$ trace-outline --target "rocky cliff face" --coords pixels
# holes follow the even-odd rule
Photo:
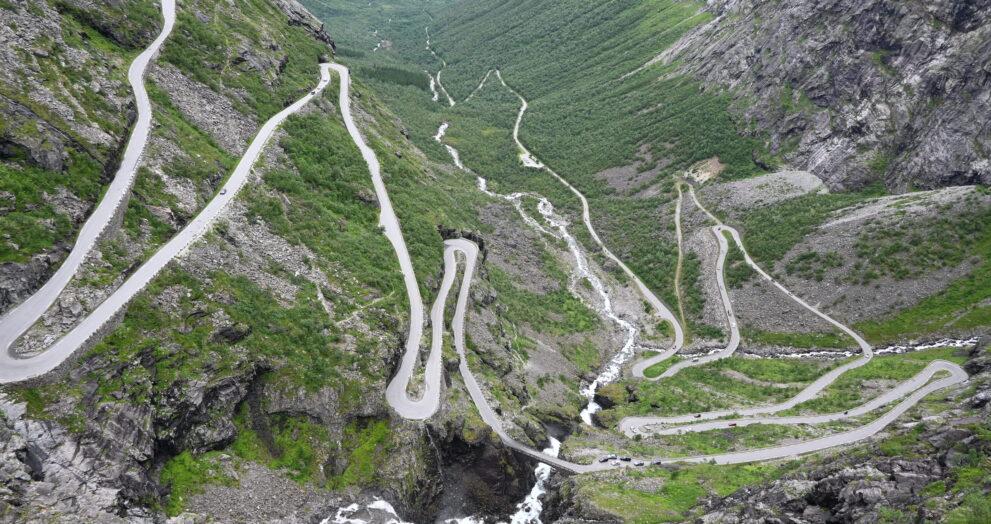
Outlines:
[[[801,169],[809,169],[834,189],[851,189],[881,178],[894,191],[991,182],[991,112],[991,3],[964,0],[914,1],[878,0],[785,1],[745,0],[710,0],[708,7],[716,19],[695,29],[662,55],[667,59],[676,59],[710,91],[728,90],[736,99],[733,109],[740,129],[765,139],[771,153]]]

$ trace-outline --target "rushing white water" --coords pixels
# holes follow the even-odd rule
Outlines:
[[[541,499],[546,493],[546,483],[554,469],[541,462],[534,470],[536,481],[530,492],[523,501],[517,504],[516,512],[510,516],[509,524],[541,524],[540,515],[543,508],[543,503]],[[484,520],[472,516],[444,520],[445,524],[483,524]],[[553,437],[549,437],[549,447],[543,449],[543,453],[556,457],[560,452],[561,442]],[[508,524],[504,521],[499,524]]]
[[[553,206],[546,198],[536,195],[531,195],[538,199],[538,210],[550,224],[558,229],[558,235],[545,228],[535,220],[523,209],[522,200],[527,194],[519,192],[507,195],[498,194],[488,190],[486,181],[482,176],[477,176],[478,188],[487,195],[507,200],[512,204],[526,224],[541,232],[557,238],[565,238],[576,259],[575,271],[569,279],[569,288],[576,297],[581,297],[576,288],[578,281],[577,274],[583,273],[585,278],[594,279],[593,288],[598,283],[598,289],[602,288],[601,282],[589,271],[587,261],[579,250],[575,241],[567,232],[567,222],[553,214]],[[536,482],[530,493],[517,507],[517,512],[511,517],[510,524],[539,524],[543,505],[540,499],[546,492],[545,484],[553,469],[545,463],[539,463],[534,471]],[[443,122],[433,138],[438,142],[444,144],[455,163],[460,169],[468,171],[461,163],[457,150],[442,141],[449,126],[449,122]],[[542,451],[547,454],[556,457],[560,451],[561,441],[549,436],[550,446]],[[467,517],[460,519],[449,519],[447,524],[476,524],[480,522],[472,517]],[[605,307],[611,307],[608,297],[602,290]],[[635,330],[626,344],[632,346],[632,339],[635,335]],[[588,423],[592,422],[588,414]]]
[[[449,122],[443,122],[440,126],[435,136],[433,137],[436,142],[441,142],[449,126]]]
[[[979,337],[974,337],[967,339],[942,338],[933,342],[911,345],[891,345],[873,350],[875,355],[894,354],[902,354],[936,348],[960,348],[972,346],[978,342]],[[849,351],[811,351],[807,352],[781,353],[770,355],[750,355],[751,357],[763,359],[783,359],[790,358],[794,359],[811,358],[836,359],[853,357],[856,353]]]
[[[439,101],[439,94],[436,88],[436,82],[432,74],[426,71],[423,72],[428,75],[429,81],[429,87],[432,93],[432,101],[436,102]]]
[[[586,407],[579,413],[584,424],[592,425],[591,415],[602,408],[593,399],[598,388],[615,380],[621,375],[623,367],[635,354],[634,344],[639,330],[631,323],[619,317],[615,311],[611,300],[604,284],[591,268],[589,262],[577,241],[568,230],[568,221],[554,212],[554,208],[550,201],[538,195],[531,195],[538,199],[537,209],[551,229],[556,231],[552,236],[564,240],[575,259],[572,273],[569,278],[569,291],[580,300],[585,301],[577,286],[582,280],[587,280],[600,300],[600,305],[586,304],[614,322],[627,334],[623,346],[610,360],[600,374],[590,383],[581,388],[580,394],[589,400]],[[512,203],[526,224],[544,233],[550,233],[526,213],[522,206],[522,199],[527,193],[499,194],[487,190],[485,178],[478,177],[478,188],[488,195],[504,199]],[[445,146],[457,166],[467,171],[462,164],[457,149],[441,141],[450,124],[444,121],[433,138]],[[530,167],[544,167],[526,151],[519,156],[524,164]],[[525,100],[517,121],[521,118],[526,106]]]
[[[447,99],[449,106],[453,107],[455,103],[454,99],[450,96],[441,81],[441,74],[446,66],[447,65],[445,60],[434,52],[430,45],[429,27],[425,27],[426,39],[426,44],[425,49],[429,51],[434,58],[441,62],[442,66],[440,70],[437,73],[435,78],[431,75],[431,88],[434,92],[433,102],[439,100],[436,90],[433,89],[437,86]]]
[[[546,482],[551,474],[552,468],[544,463],[540,463],[535,469],[536,482],[527,497],[521,503],[517,505],[517,512],[513,514],[510,520],[510,524],[540,524],[540,515],[542,511],[543,505],[541,498],[546,492]],[[550,442],[550,446],[542,451],[552,456],[557,457],[562,443],[553,437],[549,437]]]
[[[604,284],[591,269],[588,261],[575,238],[568,232],[566,219],[555,214],[552,204],[543,198],[538,204],[538,210],[551,227],[556,228],[560,238],[564,239],[575,259],[574,271],[569,279],[569,289],[575,296],[584,301],[577,289],[577,284],[583,280],[587,280],[601,300],[601,305],[591,307],[617,324],[627,333],[626,339],[621,349],[610,360],[602,372],[592,382],[581,388],[580,393],[588,399],[588,404],[581,412],[580,417],[585,424],[592,425],[591,415],[602,408],[593,399],[598,388],[613,381],[621,374],[623,365],[631,359],[634,353],[634,344],[638,331],[634,325],[616,315],[612,303]]]
[[[435,141],[439,142],[446,148],[454,163],[458,168],[463,170],[468,171],[461,161],[458,150],[442,141],[443,136],[445,135],[446,131],[449,126],[449,122],[443,122],[439,128],[437,134],[433,137]]]
[[[412,524],[399,518],[393,506],[387,501],[381,499],[377,499],[363,507],[356,503],[338,509],[334,516],[323,519],[319,524],[367,524],[371,519],[377,522],[383,522],[386,524]]]
[[[890,345],[880,349],[875,350],[875,354],[900,354],[936,348],[943,348],[948,347],[959,348],[973,346],[980,340],[980,337],[974,337],[967,339],[957,339],[943,338],[930,343],[926,343],[913,345]]]

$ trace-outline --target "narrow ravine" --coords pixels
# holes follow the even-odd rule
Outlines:
[[[543,508],[543,504],[541,499],[546,492],[546,483],[550,476],[552,468],[546,464],[540,463],[535,469],[536,482],[524,501],[517,505],[517,512],[513,514],[510,520],[510,524],[538,524],[541,522],[540,517]],[[553,437],[549,437],[550,443],[549,447],[541,451],[546,454],[557,457],[562,443]]]

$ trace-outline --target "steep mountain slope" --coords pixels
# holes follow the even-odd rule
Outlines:
[[[350,52],[346,59],[409,125],[410,138],[435,161],[448,161],[486,179],[496,193],[529,192],[547,197],[571,224],[582,224],[581,209],[570,192],[524,155],[515,139],[588,197],[591,219],[604,241],[671,305],[683,306],[692,357],[723,349],[731,330],[716,287],[717,248],[709,227],[718,217],[741,230],[749,252],[786,288],[852,326],[875,344],[982,335],[988,324],[988,201],[986,186],[939,187],[986,183],[982,169],[987,134],[983,113],[971,118],[987,100],[984,69],[985,24],[950,24],[963,4],[784,5],[778,3],[608,2],[456,2],[438,6],[399,1],[397,24],[384,23],[385,5],[370,5],[378,22],[356,41],[389,44]],[[604,451],[659,456],[703,454],[812,439],[850,426],[740,429],[681,438],[638,435],[632,444],[616,430],[617,419],[630,414],[681,414],[756,405],[787,398],[836,363],[811,358],[788,361],[755,359],[759,355],[849,355],[861,349],[749,270],[738,251],[727,259],[731,301],[742,328],[741,356],[694,368],[654,384],[632,377],[602,389],[594,398],[604,409],[591,417],[599,427],[574,426],[560,453],[570,460],[589,460]],[[701,466],[582,476],[561,481],[562,519],[657,521],[692,518],[697,501],[786,473],[802,462],[782,462],[727,468]],[[806,411],[878,394],[920,361],[889,359],[847,379]],[[524,358],[509,362],[510,376],[529,375],[540,391],[548,388],[521,346]],[[877,125],[860,109],[884,103],[905,113]],[[946,105],[921,101],[912,85],[947,87]],[[822,80],[835,83],[815,106],[800,90]],[[617,271],[579,227],[578,238],[607,271]],[[910,417],[926,416],[952,407],[952,402],[918,408]],[[837,143],[828,163],[815,164],[823,144]],[[899,41],[901,55],[877,50],[884,39]],[[646,334],[636,340],[648,351],[664,347]],[[499,397],[504,418],[512,418],[513,398]],[[313,2],[314,11],[331,16],[333,2]],[[522,409],[532,409],[529,397],[512,387]],[[738,57],[752,54],[764,61],[759,68]],[[541,419],[552,426],[568,421],[556,414]],[[924,187],[938,190],[898,195],[890,194]],[[914,49],[911,27],[924,36]],[[757,177],[783,165],[793,170]],[[842,32],[830,19],[850,20]],[[524,335],[542,344],[539,329]],[[873,124],[843,127],[860,118]],[[533,212],[535,202],[520,204]]]
[[[739,128],[764,140],[772,154],[780,155],[791,165],[811,171],[834,189],[855,188],[881,178],[893,191],[991,182],[991,128],[987,108],[991,102],[991,4],[964,0],[922,1],[781,2],[716,0],[708,3],[707,10],[716,16],[713,21],[698,27],[661,55],[662,62],[677,61],[708,90],[732,92],[735,101],[731,109]]]
[[[382,393],[397,360],[406,322],[407,304],[391,250],[377,227],[378,206],[365,165],[342,125],[334,86],[281,126],[247,184],[214,227],[140,294],[94,346],[41,384],[2,387],[3,432],[0,516],[3,520],[153,519],[188,511],[221,519],[323,518],[340,506],[375,495],[388,498],[409,518],[429,519],[438,514],[508,514],[532,483],[530,462],[500,447],[475,414],[456,377],[448,378],[453,397],[428,425],[407,423],[391,412]],[[177,25],[145,77],[154,109],[150,144],[143,155],[131,200],[53,308],[14,347],[21,355],[37,354],[78,323],[211,200],[263,121],[317,85],[317,63],[333,54],[332,40],[299,4],[258,2],[220,3],[180,4]],[[474,181],[426,160],[404,137],[395,119],[360,81],[354,89],[362,129],[380,157],[427,300],[434,298],[442,239],[484,229],[493,244],[509,243],[532,256],[535,264],[522,271],[504,259],[481,276],[492,284],[478,284],[491,324],[479,331],[480,344],[493,350],[477,368],[511,399],[529,394],[524,378],[502,379],[517,354],[507,348],[527,338],[516,334],[526,305],[533,323],[551,321],[568,344],[591,344],[583,333],[599,323],[583,304],[565,292],[564,255],[527,236],[511,205],[474,189]],[[546,412],[577,412],[581,397],[563,387],[549,394]],[[545,438],[537,423],[521,413],[518,432],[536,446]],[[575,365],[548,352],[551,370],[577,377]],[[30,4],[3,7],[21,14],[39,11]],[[71,26],[58,12],[47,12],[53,25]],[[586,361],[602,358],[593,348]],[[510,304],[516,316],[504,320]]]
[[[555,480],[544,519],[630,521],[743,518],[836,518],[968,515],[987,506],[987,352],[969,340],[840,362],[865,348],[813,310],[826,310],[874,343],[982,335],[991,321],[991,195],[980,185],[896,195],[886,191],[981,181],[982,118],[958,121],[986,100],[982,76],[958,71],[983,59],[984,30],[953,4],[869,4],[863,21],[855,5],[797,6],[778,14],[769,4],[653,0],[592,3],[571,0],[359,3],[324,0],[314,6],[332,32],[297,3],[280,0],[183,0],[175,28],[145,77],[155,114],[130,199],[59,299],[12,349],[18,357],[37,355],[79,323],[212,202],[228,202],[222,213],[73,358],[39,381],[0,386],[0,521],[319,521],[336,515],[426,522],[467,516],[504,521],[535,483],[533,460],[502,444],[481,404],[485,402],[510,437],[535,450],[561,438],[560,457],[600,471]],[[61,257],[105,185],[130,127],[126,64],[157,32],[155,4],[101,6],[0,0],[10,73],[3,118],[0,217],[6,232],[0,313],[37,288]],[[318,93],[320,62],[343,62],[353,71],[352,115],[379,163],[427,308],[450,275],[441,269],[444,240],[465,237],[482,251],[468,300],[464,361],[450,344],[452,305],[423,331],[443,336],[439,383],[415,370],[407,396],[438,394],[441,408],[426,421],[404,419],[384,395],[404,350],[411,310],[394,247],[379,226],[382,197],[336,103],[340,76]],[[880,53],[866,66],[823,54],[828,67],[871,82],[865,98],[918,114],[920,97],[891,95],[902,76],[921,70],[919,85],[938,85],[931,62],[952,62],[946,105],[929,104],[918,124],[951,142],[923,168],[898,147],[937,147],[921,130],[852,135],[831,129],[829,165],[843,173],[765,172],[784,162],[801,167],[823,147],[807,126],[858,110],[825,95],[819,112],[800,94],[819,78],[776,55],[754,72],[736,63],[754,45],[815,56],[819,31],[844,44],[850,56],[884,38],[901,38],[901,57]],[[961,381],[923,400],[831,467],[832,451],[756,464],[605,464],[604,453],[676,459],[802,442],[868,425],[878,411],[845,417],[847,411],[905,384],[938,360]],[[622,429],[623,416],[702,416],[791,399],[830,370],[864,361],[816,395],[785,410],[788,416],[844,415],[824,424],[756,424],[674,435]],[[265,121],[291,104],[300,109],[280,125],[240,190],[219,191]],[[796,21],[829,10],[860,25],[864,41]],[[788,292],[758,277],[739,246],[712,227],[722,222],[741,231],[748,251]],[[910,57],[904,28],[888,26],[900,14],[933,45]],[[637,287],[624,262],[678,314],[666,318]],[[686,351],[636,374],[629,359],[682,349]],[[467,365],[481,389],[482,403],[469,394]],[[811,35],[796,43],[764,27]],[[957,178],[924,175],[959,168]],[[651,381],[673,365],[679,374]],[[809,144],[789,150],[799,133]]]
[[[134,110],[132,96],[125,79],[129,60],[154,38],[161,17],[150,2],[134,2],[125,9],[110,6],[94,7],[71,2],[45,3],[5,2],[0,8],[4,20],[0,27],[0,61],[3,65],[0,77],[0,218],[0,312],[32,292],[61,261],[79,224],[87,215],[99,195],[101,186],[113,175]]]

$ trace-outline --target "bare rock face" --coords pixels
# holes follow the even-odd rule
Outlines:
[[[850,0],[810,1],[710,0],[708,8],[717,18],[689,33],[661,58],[676,59],[709,90],[729,89],[738,99],[733,108],[742,128],[764,137],[771,152],[823,179],[831,189],[852,189],[883,178],[890,189],[926,188],[991,182],[991,163],[988,159],[991,92],[991,3],[965,0],[908,1],[886,0]]]
[[[6,262],[0,264],[0,313],[29,296],[44,283],[69,251],[68,246],[59,243],[52,251],[35,255],[30,261],[21,263]]]
[[[288,16],[288,21],[289,25],[306,27],[314,37],[318,40],[328,44],[336,51],[336,45],[332,38],[326,33],[324,25],[318,20],[304,7],[295,0],[275,0],[274,4]]]

